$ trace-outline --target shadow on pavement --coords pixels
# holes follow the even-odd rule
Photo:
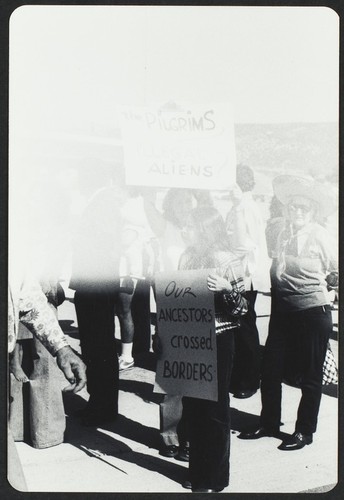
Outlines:
[[[180,465],[174,461],[157,457],[137,451],[118,439],[111,436],[94,427],[87,427],[81,426],[77,418],[68,416],[65,437],[65,442],[70,444],[81,450],[87,455],[106,463],[115,469],[120,473],[127,474],[127,472],[117,464],[111,463],[111,458],[116,458],[162,475],[171,480],[180,483],[185,479],[187,472],[187,467]],[[106,431],[110,431],[145,445],[151,448],[157,448],[159,435],[157,429],[151,428],[131,420],[120,414],[116,422],[101,427]]]
[[[260,417],[257,415],[252,414],[241,411],[231,407],[231,433],[236,434],[242,432],[247,432],[255,429],[259,427],[259,423]],[[281,431],[278,438],[282,440],[292,435]],[[283,426],[283,423],[280,424]]]
[[[159,449],[159,431],[155,428],[146,426],[136,421],[130,419],[121,414],[119,414],[117,419],[113,422],[106,423],[102,424],[102,429],[118,434],[150,448]],[[85,407],[85,399],[76,394],[64,393],[64,398],[65,412],[67,416],[65,437],[65,441],[72,442],[76,436],[87,436],[88,433],[94,431],[95,427],[87,427],[83,426],[78,418],[74,416],[75,412]]]
[[[135,361],[135,366],[138,367],[151,371],[155,372],[156,370],[157,361],[157,357],[155,353],[151,352],[144,352],[142,353],[136,354],[134,355]]]
[[[153,390],[153,385],[149,383],[141,381],[125,379],[120,379],[119,384],[119,390],[132,393],[136,395],[146,402],[159,404],[163,399],[164,394],[154,393]]]
[[[125,438],[129,439],[146,446],[150,448],[159,449],[159,433],[157,429],[153,427],[149,427],[142,424],[138,422],[128,418],[121,414],[119,414],[115,422],[113,422],[102,425],[102,429],[110,431],[115,433]]]
[[[254,414],[243,412],[235,408],[231,408],[231,430],[239,432],[247,431],[247,429],[253,429],[259,426],[259,416]]]

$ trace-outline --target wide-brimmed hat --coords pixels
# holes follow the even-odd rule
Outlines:
[[[311,177],[291,175],[280,175],[273,180],[273,187],[275,196],[284,204],[286,205],[293,196],[302,196],[316,203],[317,204],[320,217],[327,217],[336,210],[337,200],[333,188],[327,184],[322,184]]]

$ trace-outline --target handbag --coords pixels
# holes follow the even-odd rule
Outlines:
[[[330,342],[328,342],[325,360],[323,366],[323,378],[322,383],[323,385],[338,384],[338,371],[336,363],[333,352],[330,345]]]

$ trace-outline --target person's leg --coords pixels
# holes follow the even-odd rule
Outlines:
[[[114,331],[114,310],[115,296],[109,293],[95,293],[76,291],[74,299],[77,316],[80,337],[82,356],[87,368],[87,389],[90,395],[87,407],[90,412],[105,419],[117,417],[118,411],[118,361]]]
[[[116,311],[119,319],[121,334],[121,344],[122,348],[120,357],[119,362],[119,370],[127,369],[134,365],[134,360],[132,354],[133,343],[134,335],[134,326],[131,309],[133,294],[125,293],[119,293],[118,296]]]
[[[235,333],[235,350],[232,375],[230,387],[230,392],[234,393],[234,397],[244,398],[253,395],[259,387],[260,383],[260,364],[261,366],[259,336],[256,324],[256,313],[254,308],[257,292],[255,291],[248,291],[245,295],[248,301],[248,312],[244,316],[240,318],[240,327]]]
[[[230,427],[229,387],[234,348],[234,339],[233,332],[221,334],[217,338],[218,378],[218,401],[211,401],[192,398],[183,398],[183,403],[185,410],[185,416],[189,423],[190,441],[190,459],[189,463],[190,479],[193,490],[204,489],[211,489],[220,491],[229,484]]]
[[[15,346],[14,350],[11,354],[9,360],[9,367],[10,371],[18,382],[28,382],[29,380],[22,368],[23,356],[23,350],[22,341],[18,340]]]
[[[326,306],[300,312],[300,327],[298,333],[300,337],[301,373],[301,384],[302,396],[299,405],[295,431],[306,435],[310,435],[316,432],[318,415],[322,393],[322,382],[323,366],[326,354],[327,345],[332,329],[332,320],[330,306]]]
[[[288,315],[273,311],[270,318],[269,331],[264,351],[262,370],[261,393],[262,407],[260,419],[260,423],[263,428],[274,433],[279,431],[281,417],[282,383],[286,350],[288,335],[288,330],[292,328],[288,320]]]
[[[182,415],[182,396],[178,395],[172,395],[166,394],[159,406],[160,428],[160,434],[162,442],[162,445],[160,449],[160,454],[167,456],[176,456],[178,452],[179,440],[177,428]]]

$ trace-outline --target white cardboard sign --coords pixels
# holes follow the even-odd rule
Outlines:
[[[122,107],[120,111],[120,118],[127,184],[163,187],[178,187],[221,190],[227,189],[235,182],[236,160],[234,134],[234,128],[231,112],[228,104],[218,104],[213,106],[191,106],[175,109]]]

